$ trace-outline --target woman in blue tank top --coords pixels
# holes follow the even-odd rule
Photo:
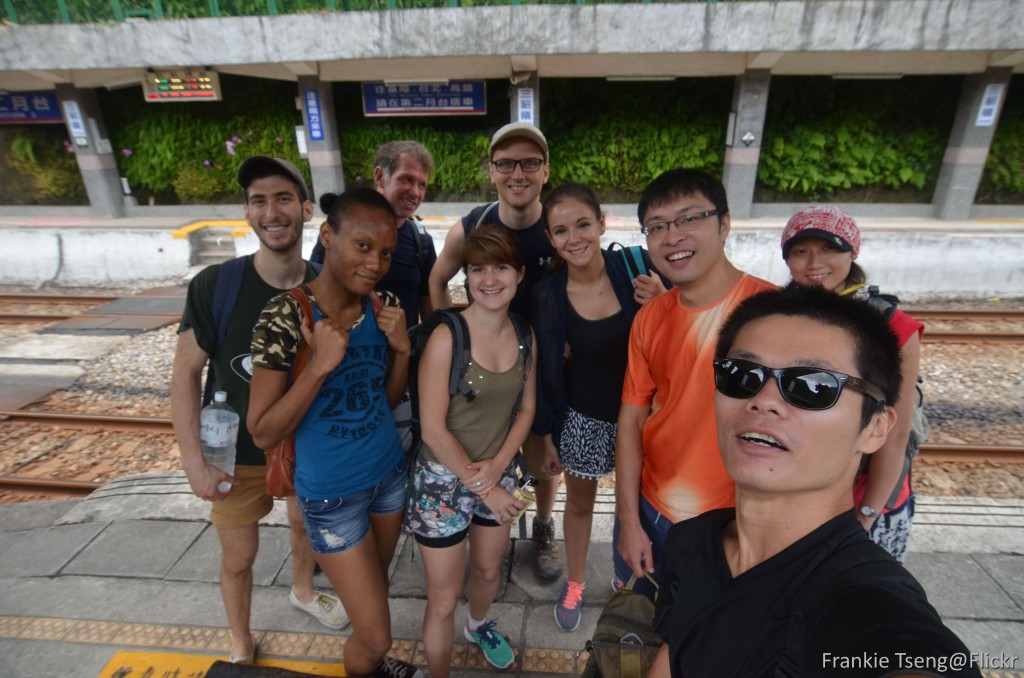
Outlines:
[[[311,303],[314,318],[305,318],[300,303],[288,294],[273,298],[265,308],[253,333],[253,374],[247,424],[258,446],[268,448],[294,432],[296,456],[295,489],[314,555],[349,614],[352,632],[343,649],[346,674],[356,676],[379,675],[394,678],[413,678],[419,673],[415,666],[386,656],[391,644],[387,573],[400,534],[405,497],[405,460],[391,408],[400,398],[407,382],[410,342],[402,309],[382,304],[373,289],[388,270],[397,239],[395,211],[384,197],[371,189],[353,189],[334,199],[319,232],[326,253],[322,273],[304,289]],[[312,352],[309,362],[290,386],[290,370],[301,342],[307,342]]]

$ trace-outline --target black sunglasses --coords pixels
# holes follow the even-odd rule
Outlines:
[[[770,368],[748,360],[731,358],[714,360],[715,385],[718,391],[727,397],[741,399],[749,399],[761,391],[770,376],[774,377],[782,397],[789,403],[801,409],[814,410],[825,410],[834,406],[838,400],[844,387],[848,386],[881,403],[885,403],[885,397],[881,389],[866,381],[843,373],[807,366],[780,368]]]

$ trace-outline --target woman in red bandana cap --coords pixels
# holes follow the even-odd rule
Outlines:
[[[860,520],[872,539],[902,562],[905,556],[914,509],[914,499],[910,485],[909,462],[906,452],[917,395],[916,388],[920,362],[920,343],[924,328],[922,324],[893,306],[889,324],[900,340],[902,386],[896,409],[899,418],[884,446],[873,455],[867,456],[855,482],[854,497]],[[802,285],[819,285],[843,295],[851,295],[867,300],[869,296],[865,271],[855,262],[860,250],[860,232],[853,218],[843,210],[830,206],[811,206],[795,214],[786,225],[781,238],[782,253],[794,281]]]

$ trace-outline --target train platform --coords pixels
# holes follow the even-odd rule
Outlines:
[[[84,499],[0,506],[0,676],[7,678],[122,678],[219,675],[209,667],[228,652],[227,629],[218,587],[219,545],[207,518],[209,506],[193,497],[181,472],[145,474],[114,480]],[[1024,676],[1024,500],[920,497],[907,563],[947,623],[984,663],[984,675],[995,678]],[[552,614],[562,583],[541,580],[532,569],[532,542],[513,531],[498,598],[491,612],[517,652],[518,662],[506,675],[534,678],[577,675],[575,658],[593,632],[600,610],[609,598],[611,533],[614,495],[603,489],[598,496],[582,625],[572,634],[557,629]],[[258,640],[261,665],[284,667],[320,675],[343,675],[341,656],[347,631],[333,632],[289,606],[290,560],[283,502],[261,524],[261,546],[255,570],[252,624]],[[425,666],[420,630],[426,597],[422,564],[413,541],[403,536],[390,571],[393,655]],[[454,658],[456,676],[490,675],[477,648],[457,643]],[[564,495],[560,496],[555,515],[560,536]],[[327,580],[318,574],[316,585],[328,590]]]

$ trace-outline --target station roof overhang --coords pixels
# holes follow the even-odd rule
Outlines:
[[[535,73],[542,78],[561,77],[633,79],[637,80],[740,75],[750,69],[765,69],[774,75],[885,78],[919,75],[980,73],[991,67],[1005,67],[1024,74],[1024,3],[1017,0],[832,0],[828,2],[803,1],[610,5],[533,5],[377,12],[344,12],[257,17],[126,22],[110,25],[92,24],[0,27],[0,91],[49,90],[58,84],[115,89],[140,83],[149,69],[204,68],[227,74],[290,81],[314,75],[327,82],[512,78],[521,73]]]

